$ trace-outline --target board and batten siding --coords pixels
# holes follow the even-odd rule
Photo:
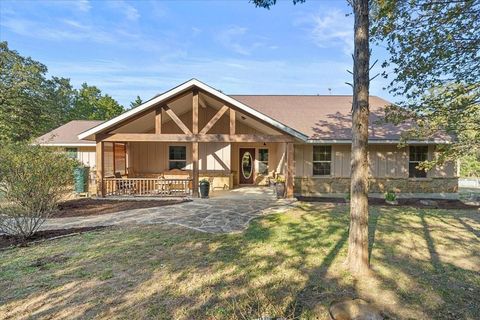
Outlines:
[[[94,146],[90,147],[78,147],[77,150],[77,160],[81,162],[84,165],[88,167],[93,168],[95,167],[96,159],[96,148],[97,147]]]
[[[187,163],[186,170],[192,170],[191,147],[191,143],[172,143],[150,142],[131,142],[129,145],[129,162],[128,167],[132,169],[135,174],[160,174],[168,169],[169,151],[169,146],[186,146]],[[199,168],[200,172],[208,171],[223,172],[225,173],[230,172],[230,158],[231,148],[229,143],[199,143]]]
[[[369,145],[369,168],[370,176],[374,177],[391,178],[408,178],[409,155],[409,151],[408,147],[398,148],[397,145]],[[350,177],[350,171],[351,145],[332,145],[331,177],[347,178]],[[312,164],[313,158],[313,145],[295,145],[295,177],[313,177],[313,168]],[[428,172],[426,177],[456,177],[456,167],[454,163],[449,163],[442,166],[438,166]],[[434,149],[435,148],[432,144],[429,148],[429,157],[435,156]]]

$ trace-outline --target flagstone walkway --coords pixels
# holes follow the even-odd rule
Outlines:
[[[215,233],[228,233],[241,231],[245,229],[253,218],[271,213],[285,211],[296,203],[291,200],[276,200],[269,196],[265,199],[238,199],[226,198],[196,199],[192,201],[173,205],[150,208],[137,209],[95,216],[81,217],[51,218],[42,225],[41,230],[63,229],[72,228],[102,226],[156,224],[170,224],[179,225],[204,232]]]

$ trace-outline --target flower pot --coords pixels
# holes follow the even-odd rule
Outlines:
[[[390,205],[398,205],[398,201],[396,200],[385,200],[386,203]]]
[[[209,194],[210,184],[208,181],[202,180],[199,184],[200,194],[201,198],[208,198]]]
[[[277,198],[284,198],[285,196],[285,183],[283,182],[278,182],[275,184],[276,194]]]

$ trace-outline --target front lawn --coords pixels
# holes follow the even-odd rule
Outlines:
[[[250,319],[268,315],[307,319],[328,319],[327,308],[332,299],[358,296],[373,302],[393,318],[434,319],[480,319],[480,211],[372,207],[370,223],[372,275],[360,282],[349,275],[344,266],[348,237],[348,222],[347,207],[343,205],[301,203],[300,208],[256,219],[244,233],[225,235],[206,234],[179,227],[163,225],[104,229],[27,247],[0,252],[0,318],[106,318],[139,319],[148,318],[171,319]]]

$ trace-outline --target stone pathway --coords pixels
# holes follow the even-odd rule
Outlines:
[[[228,233],[241,231],[245,229],[253,218],[271,213],[285,211],[295,203],[291,200],[277,200],[270,197],[264,199],[227,199],[223,198],[201,199],[195,199],[194,201],[160,207],[137,209],[102,215],[85,217],[77,217],[55,218],[48,219],[42,226],[41,230],[63,229],[68,228],[103,226],[125,225],[132,224],[136,225],[149,224],[174,224],[179,225],[204,232],[215,233]]]

